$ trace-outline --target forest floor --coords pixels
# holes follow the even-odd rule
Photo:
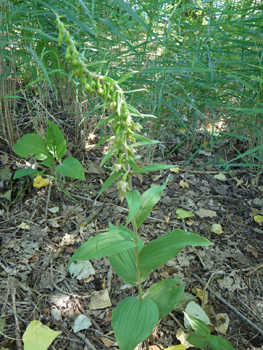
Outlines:
[[[6,143],[0,138],[0,191],[1,196],[0,209],[0,300],[1,306],[0,329],[5,336],[0,335],[0,349],[22,349],[21,341],[9,338],[20,338],[31,321],[37,320],[61,333],[53,342],[49,349],[108,349],[118,349],[111,323],[112,310],[124,297],[137,294],[136,287],[125,284],[111,268],[107,257],[91,260],[94,274],[73,278],[66,272],[69,259],[77,248],[91,237],[108,229],[108,223],[125,225],[127,210],[126,202],[118,202],[118,193],[114,185],[108,189],[95,201],[103,183],[109,175],[109,171],[99,165],[104,154],[102,147],[94,150],[93,146],[100,139],[98,134],[88,147],[80,143],[77,147],[73,140],[67,139],[67,146],[72,155],[79,159],[85,168],[86,181],[68,180],[61,191],[55,184],[39,189],[32,187],[32,182],[10,178],[18,166],[25,166],[26,162],[7,150]],[[253,219],[258,215],[263,215],[263,179],[245,168],[236,168],[233,175],[222,171],[219,179],[214,176],[221,172],[211,167],[199,167],[216,156],[217,151],[202,150],[185,166],[193,151],[183,147],[163,161],[162,152],[169,152],[157,146],[153,162],[179,165],[179,171],[161,171],[135,177],[132,185],[142,193],[155,184],[163,184],[170,173],[169,181],[160,200],[140,229],[141,238],[146,243],[174,229],[182,229],[199,234],[211,240],[215,245],[204,247],[187,246],[177,257],[153,272],[143,285],[145,289],[154,282],[164,279],[178,278],[185,283],[186,296],[177,309],[161,320],[149,341],[150,349],[167,348],[180,343],[177,337],[184,339],[184,318],[181,311],[190,300],[202,305],[211,321],[213,334],[226,338],[235,349],[263,349],[263,227]],[[74,334],[73,323],[79,314],[86,314],[93,324],[88,328]],[[176,209],[191,211],[195,217],[183,220],[177,218]],[[55,119],[65,134],[69,135],[62,125],[70,125],[58,115]],[[141,152],[141,161],[146,163],[146,150]],[[221,148],[228,149],[227,144],[222,144]],[[231,157],[231,148],[226,152]],[[145,347],[143,342],[137,349]]]

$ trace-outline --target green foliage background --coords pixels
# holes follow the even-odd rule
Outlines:
[[[25,85],[28,90],[33,86],[38,92],[40,100],[47,101],[50,88],[65,105],[81,99],[81,86],[76,86],[73,75],[67,75],[65,68],[65,47],[57,47],[57,31],[54,11],[63,16],[63,22],[68,25],[68,29],[77,42],[88,63],[104,60],[105,64],[99,67],[102,74],[108,74],[117,80],[134,69],[139,72],[123,84],[123,88],[129,91],[135,88],[148,90],[128,95],[129,102],[143,113],[153,114],[158,118],[154,121],[143,121],[147,133],[154,138],[163,139],[175,133],[180,133],[182,143],[195,140],[198,129],[208,130],[205,137],[212,149],[220,138],[227,137],[231,145],[235,145],[238,139],[245,145],[245,150],[251,150],[247,159],[243,150],[232,164],[221,163],[226,169],[242,161],[245,166],[255,167],[259,173],[263,161],[262,152],[262,67],[263,49],[262,36],[263,22],[261,2],[256,0],[234,1],[229,0],[195,1],[153,0],[149,1],[139,0],[101,0],[55,1],[30,0],[26,1],[1,1],[1,37],[0,50],[1,82],[18,77]],[[90,119],[97,110],[97,100],[88,97],[89,107],[78,121],[80,125]],[[7,122],[2,115],[2,125],[5,125],[4,136],[10,139]],[[220,120],[226,128],[219,133],[215,126]],[[1,104],[6,108],[5,99],[1,98]],[[3,90],[2,96],[11,96]],[[68,85],[68,79],[73,83]]]

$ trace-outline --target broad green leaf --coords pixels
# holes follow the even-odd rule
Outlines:
[[[116,172],[115,172],[112,174],[110,176],[104,183],[100,191],[95,200],[97,200],[97,199],[107,188],[111,186],[111,184],[121,176],[123,172],[121,169],[120,171]]]
[[[176,165],[157,164],[153,165],[152,165],[144,167],[138,170],[134,170],[131,172],[132,174],[147,173],[151,171],[155,171],[164,170],[176,167]]]
[[[138,190],[134,190],[130,191],[127,191],[126,194],[126,199],[128,203],[129,209],[129,214],[126,223],[126,225],[130,222],[137,213],[140,206],[140,194]]]
[[[59,159],[60,161],[66,152],[66,141],[62,132],[57,125],[49,120],[45,120],[49,126],[49,127],[46,132],[46,135],[47,147],[49,151],[54,157]]]
[[[38,175],[43,174],[43,171],[39,171],[35,169],[28,168],[26,169],[20,169],[14,173],[13,179],[15,179],[29,175]]]
[[[149,189],[141,195],[140,207],[135,217],[137,228],[139,228],[143,223],[144,222],[154,206],[159,200],[161,197],[163,189],[165,188],[169,178],[168,178],[162,186],[155,186]]]
[[[204,323],[201,319],[197,318],[186,312],[184,312],[184,314],[188,320],[191,326],[196,333],[196,334],[200,335],[205,338],[207,338],[210,334],[210,330],[207,324]]]
[[[153,241],[149,243],[140,251],[139,258],[139,264],[138,266],[141,271],[145,270],[149,272],[156,269],[168,261],[177,256],[180,251],[187,245],[199,246],[203,246],[214,245],[210,241],[205,238],[193,233],[188,232],[178,229],[170,232],[161,237],[159,237]]]
[[[67,157],[63,162],[63,164],[61,164],[57,167],[57,171],[62,175],[77,179],[84,180],[85,182],[85,178],[83,166],[81,164],[76,158],[72,157]]]
[[[26,134],[14,145],[13,150],[16,154],[20,156],[20,157],[27,158],[30,153],[32,153],[36,156],[43,157],[43,160],[51,155],[47,149],[46,144],[44,138],[37,134],[29,133],[30,134]]]
[[[133,239],[129,233],[123,230],[122,231],[116,230],[117,231],[112,231],[101,233],[96,236],[91,238],[88,242],[86,242],[80,246],[71,258],[68,266],[74,261],[82,261],[89,260],[94,258],[110,256],[119,252],[135,247],[136,245]]]
[[[135,297],[127,297],[113,310],[112,317],[112,321],[115,337],[120,349],[123,350],[133,350],[137,345],[148,337],[151,333],[153,329],[157,324],[159,315],[157,305],[153,301],[149,299],[141,300]]]
[[[55,160],[53,156],[50,153],[50,156],[45,158],[46,159],[42,159],[41,161],[43,165],[51,169],[52,169],[55,164]]]
[[[136,265],[135,248],[130,248],[132,249],[122,251],[122,252],[109,256],[109,259],[112,267],[119,277],[124,281],[132,285],[137,285],[138,281],[137,280],[137,270]],[[135,235],[133,231],[124,226],[118,226],[116,227],[110,223],[109,231],[116,230],[128,232],[134,240]],[[144,246],[144,245],[140,237],[138,237],[138,250],[140,251]],[[144,281],[148,276],[148,274],[141,275],[141,280]]]
[[[109,256],[109,260],[112,267],[118,276],[124,281],[129,284],[133,285],[137,285],[138,283],[136,264],[135,248],[131,248],[131,249],[126,250],[116,254]],[[141,277],[142,280],[146,279],[148,276],[147,274],[145,278]]]
[[[24,333],[22,338],[24,343],[24,350],[36,350],[34,349],[43,350],[47,350],[53,341],[61,332],[57,332],[52,330],[48,327],[42,324],[40,321],[34,320],[27,327],[25,333]]]
[[[180,283],[184,283],[178,279],[166,279],[152,285],[144,294],[143,299],[150,299],[157,305],[159,312],[159,319],[164,317],[173,310],[180,300],[184,292],[184,285],[176,286]]]
[[[200,335],[193,333],[189,335],[186,340],[191,344],[198,348],[206,348],[208,346],[208,342],[206,338]]]
[[[211,345],[215,337],[216,339],[217,337],[217,341],[220,346],[221,346],[220,350],[235,350],[232,346],[227,340],[223,338],[218,336],[214,336],[210,335],[209,339],[208,337],[209,344],[211,347],[212,349],[212,346]]]

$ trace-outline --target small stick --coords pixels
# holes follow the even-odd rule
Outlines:
[[[92,350],[96,350],[96,348],[91,343],[82,333],[79,332],[75,334],[84,341],[86,346],[90,349]]]
[[[20,331],[19,322],[16,311],[16,301],[15,297],[16,291],[15,283],[15,279],[12,279],[11,284],[11,292],[13,308],[15,321],[15,332],[17,349],[19,350],[23,350],[22,349],[21,332]]]
[[[215,295],[215,297],[228,307],[249,324],[260,333],[263,338],[263,330],[262,330],[258,327],[242,314],[234,307],[225,300],[218,294],[214,292],[211,288],[207,286],[207,290],[208,290]],[[198,280],[201,283],[205,285],[205,283],[200,277],[193,273],[192,272],[192,276]]]
[[[202,304],[202,308],[203,310],[205,299],[205,293],[208,288],[210,283],[212,279],[220,269],[220,268],[218,269],[214,272],[213,272],[208,281],[205,285],[204,289],[203,290],[203,295]]]
[[[110,293],[111,287],[111,282],[112,278],[113,270],[111,266],[112,265],[110,265],[107,275],[107,288]]]
[[[51,184],[49,184],[48,193],[46,204],[45,213],[45,217],[46,227],[47,225],[47,221],[48,207],[50,200],[51,188]]]

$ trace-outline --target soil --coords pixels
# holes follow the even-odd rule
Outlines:
[[[12,180],[12,174],[20,167],[34,165],[34,161],[21,159],[7,149],[5,140],[0,139],[0,191],[0,248],[1,252],[0,271],[0,291],[1,315],[0,320],[6,324],[1,326],[0,349],[23,349],[23,344],[20,340],[30,322],[36,320],[61,333],[48,349],[118,349],[111,323],[112,310],[124,297],[137,294],[137,288],[124,283],[111,268],[107,257],[90,260],[95,273],[88,277],[72,278],[67,271],[68,262],[75,250],[91,237],[108,230],[110,221],[113,225],[125,225],[127,214],[127,204],[118,200],[118,193],[114,185],[109,188],[95,201],[102,185],[111,173],[99,165],[104,153],[103,147],[93,148],[99,140],[99,134],[93,134],[88,143],[78,143],[72,134],[66,138],[68,151],[82,163],[85,168],[86,181],[72,180],[57,184],[51,180],[50,185],[39,189],[33,187],[31,178]],[[212,151],[202,149],[187,163],[196,150],[182,147],[169,154],[176,145],[174,137],[169,144],[156,146],[153,163],[176,164],[180,171],[170,170],[141,175],[134,178],[133,187],[142,193],[153,185],[160,185],[170,176],[162,197],[140,229],[140,234],[144,244],[173,230],[180,229],[196,233],[209,239],[214,245],[206,247],[196,247],[188,246],[175,258],[151,273],[143,286],[145,290],[154,282],[171,278],[179,278],[184,283],[187,294],[186,304],[191,300],[202,306],[210,318],[212,334],[221,336],[228,340],[235,349],[263,349],[263,228],[259,218],[263,213],[263,177],[244,167],[236,168],[230,173],[216,167],[206,166],[225,148],[230,160],[233,151],[223,142]],[[176,309],[161,320],[148,341],[149,349],[166,348],[179,344],[178,332],[184,333],[183,302],[180,309]],[[80,315],[87,315],[91,321],[90,327],[75,333],[73,329],[75,319]],[[192,212],[195,216],[185,219],[178,219],[177,208]],[[55,121],[62,127],[71,124],[73,119],[63,120],[58,114]],[[147,165],[149,150],[140,150],[141,162]],[[141,349],[147,345],[143,342],[136,349]]]

